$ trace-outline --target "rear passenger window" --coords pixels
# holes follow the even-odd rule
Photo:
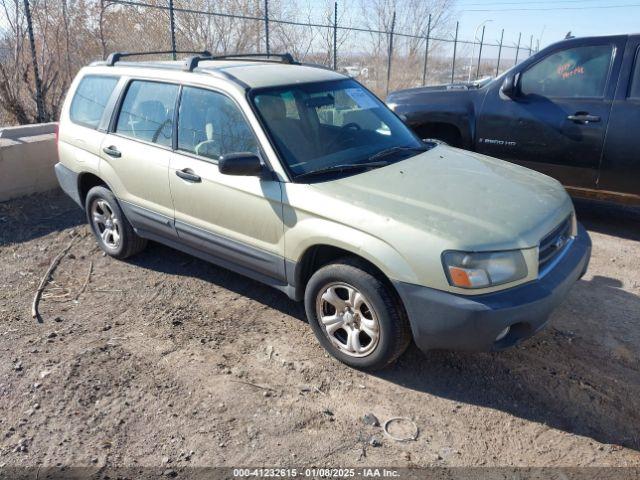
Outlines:
[[[116,133],[139,140],[149,142],[168,147],[172,146],[172,123],[177,94],[179,89],[178,85],[143,81],[133,81],[129,86],[121,108],[116,128]]]
[[[108,101],[119,79],[114,77],[90,76],[85,76],[81,81],[74,95],[70,109],[70,118],[72,122],[94,129],[98,127]]]
[[[636,56],[634,64],[634,71],[632,75],[631,84],[629,95],[630,98],[640,99],[640,48],[636,51]]]
[[[242,113],[234,102],[224,95],[208,90],[190,87],[184,87],[180,104],[178,126],[178,149],[216,160],[225,154],[243,152],[259,153],[256,140]]]

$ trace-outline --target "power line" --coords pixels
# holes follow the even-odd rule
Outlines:
[[[534,4],[540,4],[544,5],[547,4],[570,3],[582,3],[587,2],[602,1],[600,0],[541,0],[539,1],[511,2],[510,1],[504,2],[500,1],[496,2],[468,3],[463,3],[459,6],[465,7],[470,6],[482,6],[507,5],[526,6]]]
[[[495,12],[499,11],[502,12],[525,11],[538,11],[542,12],[547,11],[574,10],[604,9],[629,8],[640,7],[640,4],[628,4],[626,5],[619,5],[597,6],[564,7],[536,8],[520,8],[488,9],[460,9],[464,12]]]

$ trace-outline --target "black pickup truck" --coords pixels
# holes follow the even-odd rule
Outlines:
[[[475,151],[523,165],[549,175],[561,181],[573,196],[596,198],[640,206],[640,35],[615,36],[568,39],[547,47],[493,80],[469,84],[416,88],[392,92],[386,102],[422,138],[437,138],[453,146]]]

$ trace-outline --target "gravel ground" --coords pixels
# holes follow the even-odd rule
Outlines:
[[[151,466],[178,469],[185,466],[299,465],[304,466],[640,466],[640,218],[631,212],[585,204],[578,205],[579,216],[593,237],[593,260],[587,275],[577,283],[545,331],[517,348],[496,354],[422,353],[412,346],[395,366],[373,375],[354,371],[329,358],[317,344],[300,307],[275,290],[157,244],[124,263],[102,255],[89,233],[80,210],[59,191],[0,204],[0,466]],[[421,430],[416,441],[400,443],[384,436],[380,428],[362,419],[371,412],[382,422],[394,416],[409,416]],[[30,318],[31,301],[40,280],[53,258],[73,240],[73,244],[57,269],[41,301],[42,324]]]

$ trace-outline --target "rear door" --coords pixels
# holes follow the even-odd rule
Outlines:
[[[478,122],[477,139],[477,150],[481,152],[535,169],[556,178],[567,186],[595,188],[617,75],[625,42],[619,36],[563,44],[551,49],[542,58],[526,63],[514,73],[519,75],[518,93],[514,99],[501,94],[498,82],[488,94]]]
[[[124,210],[127,217],[135,227],[149,234],[168,236],[176,236],[172,225],[174,213],[168,178],[169,164],[171,156],[173,119],[179,88],[176,84],[134,79],[129,82],[109,131],[103,140],[100,152],[103,160],[100,167],[103,178],[110,179],[110,185]]]
[[[612,109],[605,144],[603,159],[597,188],[603,193],[610,192],[620,193],[618,201],[628,200],[633,203],[640,202],[640,137],[639,133],[640,125],[640,37],[632,37],[628,42]]]

